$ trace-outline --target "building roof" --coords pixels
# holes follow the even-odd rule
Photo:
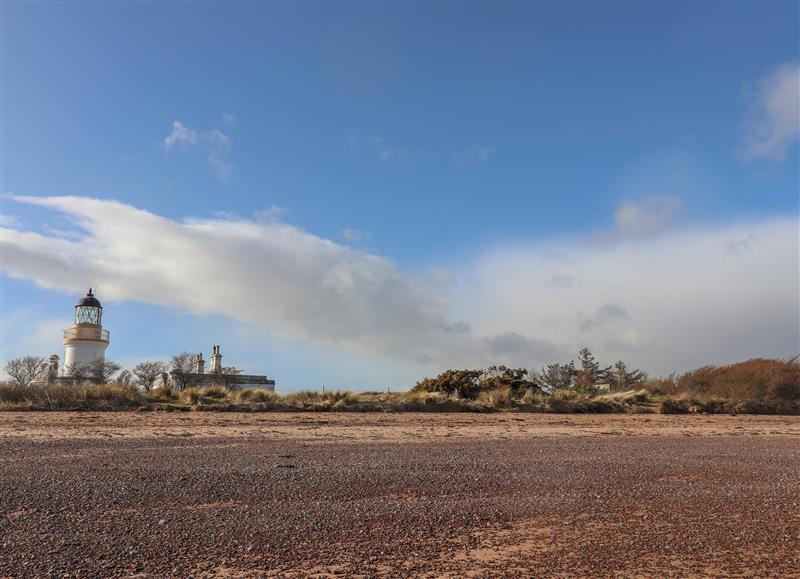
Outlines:
[[[80,299],[76,305],[76,307],[86,306],[91,307],[102,308],[101,304],[97,298],[93,295],[91,287],[88,292],[82,299]]]

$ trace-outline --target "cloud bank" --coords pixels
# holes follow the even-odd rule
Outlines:
[[[82,197],[11,197],[15,201],[43,206],[72,218],[82,231],[79,237],[5,227],[2,231],[3,269],[12,276],[33,280],[40,286],[71,292],[85,291],[86,280],[99,281],[108,300],[141,300],[203,315],[218,314],[259,327],[277,338],[316,343],[370,356],[383,356],[420,363],[431,369],[501,363],[530,366],[572,358],[579,347],[590,344],[608,361],[622,357],[657,373],[760,355],[789,356],[800,350],[798,331],[798,219],[778,218],[754,223],[663,232],[659,237],[623,239],[610,246],[582,242],[536,243],[490,250],[465,267],[448,267],[447,283],[407,276],[385,258],[329,241],[275,219],[216,218],[175,221],[118,202]]]
[[[797,216],[724,226],[698,227],[666,232],[654,238],[625,240],[609,247],[575,242],[526,245],[501,248],[487,253],[474,264],[471,274],[477,285],[463,298],[473,330],[480,333],[511,332],[542,336],[573,351],[582,344],[590,344],[603,360],[625,359],[658,373],[761,356],[788,357],[800,353],[800,240]]]

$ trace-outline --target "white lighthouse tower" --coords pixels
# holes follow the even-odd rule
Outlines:
[[[93,294],[91,287],[87,294],[76,304],[74,323],[71,328],[64,330],[63,341],[65,348],[63,375],[68,377],[78,367],[89,363],[99,358],[105,359],[105,351],[109,344],[109,332],[103,329],[101,323],[103,309],[100,302]]]

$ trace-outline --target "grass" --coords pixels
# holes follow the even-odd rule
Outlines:
[[[0,409],[13,410],[114,410],[135,409],[147,402],[143,393],[134,387],[115,384],[95,385],[75,385],[67,386],[41,385],[19,386],[2,383],[0,387]]]
[[[416,388],[408,392],[357,392],[342,390],[321,392],[306,390],[281,395],[261,389],[232,390],[222,386],[191,387],[179,392],[169,387],[146,393],[133,387],[116,384],[98,385],[46,385],[24,386],[0,383],[0,410],[131,410],[154,411],[239,411],[250,412],[281,411],[350,412],[540,412],[563,413],[642,413],[689,414],[703,413],[756,414],[800,414],[800,365],[797,360],[773,360],[758,359],[720,367],[707,366],[679,376],[647,381],[635,390],[606,393],[591,390],[565,389],[546,393],[532,388],[519,392],[506,385],[474,393],[474,398],[461,397],[462,392],[428,391]]]
[[[0,383],[0,410],[115,410],[170,411],[305,411],[328,412],[493,412],[497,411],[518,412],[625,412],[641,401],[643,396],[649,400],[647,393],[619,394],[595,397],[570,391],[558,391],[550,395],[529,391],[517,396],[506,386],[482,392],[475,401],[440,392],[356,392],[345,390],[328,391],[323,393],[307,390],[281,395],[261,389],[232,390],[221,386],[195,387],[178,392],[171,389],[145,393],[133,387],[113,384],[103,385],[57,385],[24,387]]]

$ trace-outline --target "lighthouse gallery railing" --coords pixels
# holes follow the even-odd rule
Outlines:
[[[85,327],[75,327],[64,330],[63,337],[66,340],[72,339],[81,340],[92,340],[109,341],[109,331],[101,328]]]

